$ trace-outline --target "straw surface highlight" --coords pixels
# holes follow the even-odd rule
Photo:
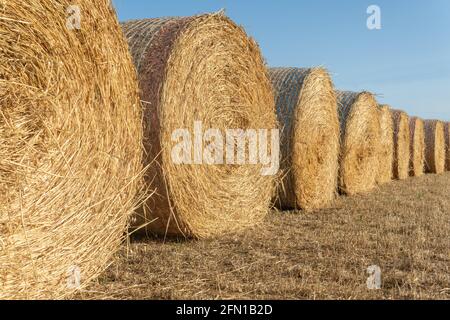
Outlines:
[[[300,208],[306,210],[310,210],[327,207],[335,199],[337,189],[338,162],[340,137],[339,120],[337,110],[337,101],[331,78],[325,69],[317,68],[307,69],[293,68],[270,68],[269,73],[274,87],[278,118],[283,129],[281,142],[282,148],[282,160],[283,180],[278,189],[278,199],[277,204],[282,208]]]
[[[243,30],[222,14],[213,14],[182,18],[148,19],[128,22],[123,25],[138,72],[144,105],[144,134],[146,154],[144,164],[149,165],[145,180],[149,189],[157,190],[155,196],[146,203],[136,218],[135,227],[146,225],[146,232],[161,235],[206,238],[241,230],[259,223],[268,212],[274,192],[275,177],[261,175],[262,165],[246,164],[200,165],[174,163],[171,152],[175,144],[172,136],[175,130],[186,129],[189,136],[194,136],[194,122],[201,122],[204,129],[217,129],[222,133],[228,129],[272,129],[277,127],[274,99],[266,68],[257,45]]]
[[[111,257],[121,244],[124,237],[129,216],[135,207],[140,178],[142,146],[141,109],[139,103],[137,80],[129,52],[114,11],[107,0],[90,1],[76,0],[82,18],[78,27],[77,21],[67,21],[66,16],[73,2],[61,0],[8,0],[0,3],[0,245],[0,299],[55,299],[68,297],[75,291],[81,289],[107,267]]]

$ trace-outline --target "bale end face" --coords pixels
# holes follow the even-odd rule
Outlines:
[[[336,97],[331,78],[326,70],[319,68],[306,69],[292,68],[271,68],[269,72],[275,91],[278,119],[283,129],[282,136],[282,169],[285,173],[284,178],[278,189],[279,200],[275,201],[281,208],[313,210],[329,206],[336,196],[336,189],[338,170],[339,140],[339,123]]]
[[[122,243],[126,230],[129,216],[137,204],[141,168],[142,120],[135,71],[116,16],[107,0],[90,1],[79,0],[75,2],[83,14],[79,28],[66,24],[66,11],[74,2],[67,0],[8,0],[0,3],[0,106],[0,299],[56,299],[65,298],[83,288],[106,268],[112,256]]]
[[[183,18],[149,19],[142,21],[132,21],[123,25],[138,70],[142,92],[141,100],[148,102],[144,106],[145,121],[146,157],[145,164],[149,165],[146,182],[149,189],[156,189],[156,195],[144,204],[136,226],[147,224],[142,230],[153,234],[197,238],[208,238],[229,233],[237,232],[260,223],[269,211],[274,189],[275,175],[262,175],[263,165],[259,162],[255,165],[248,162],[232,164],[225,158],[227,151],[222,148],[217,154],[221,155],[222,164],[206,164],[203,152],[196,160],[191,152],[189,159],[180,164],[173,161],[173,133],[181,129],[191,138],[195,136],[194,123],[201,123],[202,135],[209,129],[218,130],[224,140],[227,130],[265,130],[277,129],[277,124],[272,90],[264,62],[257,44],[246,35],[245,31],[222,14],[214,14]],[[209,144],[203,140],[205,147]]]
[[[394,125],[394,163],[393,168],[394,178],[399,180],[403,180],[409,178],[410,151],[410,138],[409,117],[405,112],[397,110],[392,110],[392,114]]]
[[[425,171],[425,141],[424,124],[423,120],[416,117],[410,118],[410,176],[414,177],[418,177],[423,175]]]
[[[383,184],[387,183],[391,181],[393,177],[393,170],[394,136],[393,120],[391,114],[391,108],[386,105],[379,106],[380,120],[380,142],[379,165],[379,172],[377,178],[377,184]]]
[[[351,195],[372,190],[376,185],[376,179],[379,171],[378,166],[378,157],[380,145],[380,126],[379,113],[377,109],[378,105],[373,95],[367,92],[360,93],[344,92],[338,92],[338,105],[340,109],[341,135],[341,152],[339,182],[340,191],[345,194]]]
[[[443,173],[445,170],[445,164],[446,160],[445,151],[445,138],[444,125],[442,121],[436,120],[425,120],[425,131],[426,159],[426,173],[439,174]]]

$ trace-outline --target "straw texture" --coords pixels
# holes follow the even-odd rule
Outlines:
[[[450,124],[448,121],[445,125],[445,131],[446,149],[446,170],[449,171],[450,171]]]
[[[394,164],[393,168],[394,178],[398,180],[403,180],[409,178],[410,158],[410,136],[409,119],[408,115],[404,112],[399,110],[392,110],[392,114],[394,125]]]
[[[121,244],[126,231],[128,219],[136,204],[136,194],[139,189],[142,147],[141,109],[139,103],[137,81],[128,49],[115,14],[107,0],[90,1],[77,0],[81,15],[80,29],[69,29],[66,24],[66,11],[73,1],[55,0],[9,0],[0,2],[0,222],[0,299],[43,299],[64,298],[83,287],[107,267],[112,255]]]
[[[269,72],[274,88],[278,119],[283,129],[282,134],[282,160],[283,180],[278,189],[278,199],[277,204],[282,208],[299,208],[307,210],[312,210],[329,206],[336,196],[337,188],[338,163],[340,136],[339,121],[337,110],[337,101],[331,78],[325,69],[317,68],[308,69],[292,68],[270,68]]]
[[[425,169],[425,140],[424,123],[422,119],[413,116],[410,120],[410,176],[416,177],[423,176]]]
[[[341,149],[340,162],[339,185],[340,191],[348,195],[370,191],[376,186],[376,180],[379,172],[378,163],[378,158],[380,146],[380,128],[379,113],[377,109],[378,105],[374,97],[371,93],[366,92],[358,93],[337,91],[341,128]]]
[[[145,204],[136,217],[135,227],[146,225],[142,230],[158,235],[206,238],[232,232],[236,232],[260,222],[268,212],[274,191],[275,177],[261,175],[261,165],[177,165],[171,159],[172,133],[178,129],[186,129],[193,135],[194,121],[200,121],[205,129],[214,128],[223,132],[227,129],[272,129],[277,127],[274,99],[264,62],[257,45],[243,30],[222,14],[213,14],[182,18],[148,19],[128,22],[123,25],[138,71],[144,106],[144,142],[146,153],[144,164],[149,166],[145,180],[148,188],[156,191],[155,196]]]
[[[442,121],[436,120],[425,120],[424,127],[425,125],[425,140],[426,152],[425,150],[426,173],[442,174],[445,170],[445,140],[444,125]]]
[[[393,164],[394,142],[393,138],[394,136],[393,121],[391,113],[391,108],[386,105],[379,105],[380,121],[380,141],[379,166],[379,171],[377,179],[377,184],[383,184],[387,183],[391,181],[393,177]]]

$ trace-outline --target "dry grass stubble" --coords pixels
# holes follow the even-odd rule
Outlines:
[[[403,181],[398,181],[382,186],[374,193],[343,198],[337,202],[337,208],[321,210],[312,214],[272,213],[263,226],[248,231],[240,236],[232,235],[209,241],[177,242],[161,243],[157,241],[147,241],[131,244],[129,250],[123,249],[116,262],[89,291],[78,297],[88,299],[98,298],[129,299],[450,299],[450,252],[449,243],[450,221],[447,216],[450,211],[450,172],[440,176],[428,175]],[[382,290],[368,290],[366,284],[368,266],[378,265],[382,272]]]

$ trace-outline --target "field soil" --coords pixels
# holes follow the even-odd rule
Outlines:
[[[371,194],[339,198],[332,209],[322,210],[308,214],[301,212],[272,212],[263,224],[239,235],[231,235],[216,240],[200,241],[168,240],[149,238],[132,239],[116,256],[115,260],[106,272],[86,290],[77,295],[79,299],[450,299],[450,172],[442,175],[429,175],[400,182],[395,182],[379,188]],[[368,289],[368,269],[371,265],[381,272],[381,290]]]

